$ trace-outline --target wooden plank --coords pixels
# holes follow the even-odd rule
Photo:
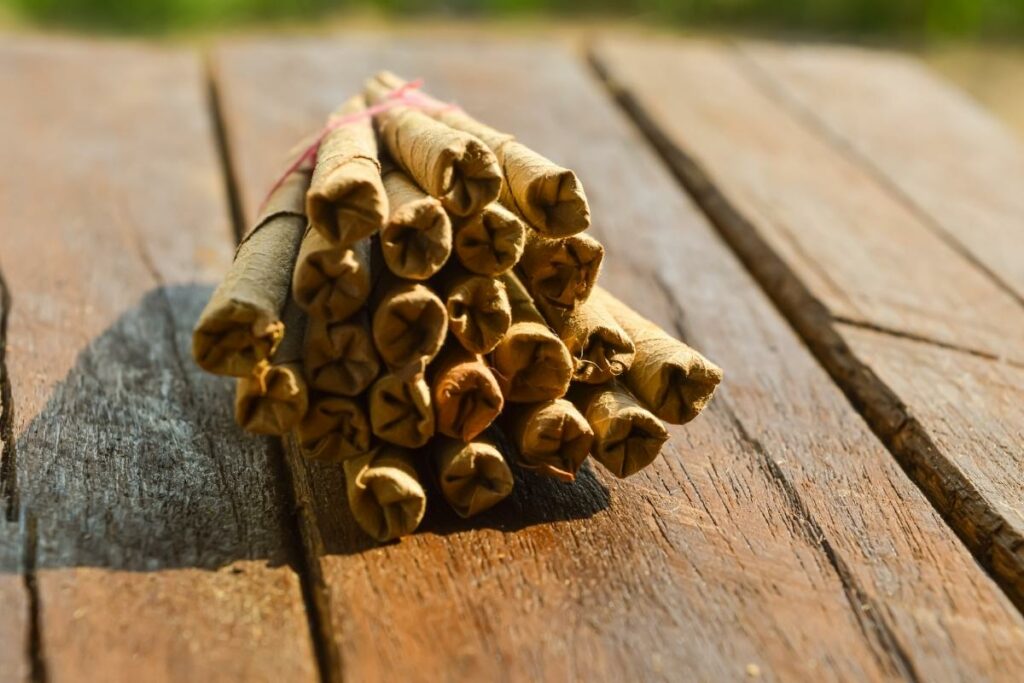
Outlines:
[[[32,671],[30,653],[30,600],[24,576],[25,567],[22,560],[24,545],[23,539],[16,524],[3,521],[0,516],[0,606],[4,606],[0,614],[0,683],[28,683],[31,679]]]
[[[1005,404],[1014,394],[991,378],[1016,376],[1018,372],[985,357],[958,364],[957,374],[942,381],[943,391],[930,391],[920,378],[900,379],[911,368],[935,365],[927,345],[906,345],[894,334],[888,343],[865,344],[849,324],[838,324],[842,313],[831,305],[835,297],[820,285],[824,274],[837,283],[835,261],[824,261],[827,271],[809,267],[810,262],[793,256],[792,249],[818,250],[818,240],[830,239],[830,232],[817,223],[823,216],[805,207],[828,206],[838,234],[865,215],[877,215],[874,205],[851,206],[839,195],[860,194],[888,204],[892,216],[900,206],[882,186],[870,191],[854,189],[854,179],[867,188],[871,178],[805,123],[757,88],[756,80],[728,48],[706,44],[663,44],[648,46],[618,41],[599,46],[595,58],[709,215],[817,355],[905,467],[980,560],[993,571],[1013,600],[1024,607],[1024,526],[1019,513],[1002,502],[1019,500],[1020,481],[1006,474],[1020,468],[1019,436],[1007,427]],[[788,151],[792,140],[800,140],[800,147],[817,149],[814,173],[838,183],[838,166],[849,179],[842,186],[794,184],[788,162],[774,163],[765,145]],[[949,259],[942,263],[935,246],[926,258],[918,248],[907,251],[904,269],[916,282],[953,277]],[[893,260],[888,274],[862,263],[862,279],[897,277],[898,264]],[[951,285],[977,293],[982,281],[953,279]],[[1012,326],[1024,316],[1010,307],[998,324]],[[782,221],[800,241],[780,242],[778,228]],[[866,227],[859,232],[870,247],[858,247],[875,253],[877,245]],[[969,315],[996,315],[994,309],[980,304]],[[757,112],[757,116],[730,115],[727,100],[744,112]],[[953,306],[952,300],[936,291],[942,306]],[[972,356],[961,350],[946,355],[951,359]],[[902,368],[891,361],[898,354],[907,362]],[[951,307],[945,312],[952,320],[961,314]],[[928,234],[921,228],[915,239],[923,242]],[[947,396],[958,396],[964,404],[950,403]],[[749,155],[736,145],[750,144]],[[915,283],[905,282],[899,296]],[[859,249],[845,238],[849,250]],[[967,404],[987,409],[966,409]]]
[[[785,107],[751,75],[732,50],[713,43],[645,42],[638,56],[628,54],[639,42],[604,43],[598,53],[615,86],[636,92],[648,117],[664,125],[663,134],[682,144],[696,175],[713,178],[716,190],[759,229],[759,236],[801,279],[833,317],[1024,362],[1024,317],[1020,303],[941,239],[913,211],[895,197],[871,173]]]
[[[204,375],[189,359],[191,327],[233,251],[224,180],[219,166],[201,62],[190,52],[125,44],[9,38],[0,52],[0,144],[6,155],[0,175],[0,221],[4,226],[0,266],[10,294],[6,361],[13,398],[13,437],[19,502],[36,535],[32,563],[40,626],[38,655],[50,681],[314,680],[317,676],[299,578],[293,570],[285,498],[269,443],[245,436],[232,424],[232,383]]]
[[[305,514],[306,547],[320,577],[321,628],[334,639],[331,675],[358,680],[393,678],[576,679],[732,679],[755,673],[778,679],[1008,678],[1009,662],[1023,663],[1024,622],[903,473],[620,113],[569,54],[544,43],[444,42],[347,37],[333,40],[247,41],[223,45],[215,54],[215,75],[244,213],[250,218],[295,138],[314,130],[337,103],[380,67],[426,78],[432,92],[454,101],[580,172],[592,204],[596,235],[608,245],[603,282],[642,312],[694,343],[726,368],[726,381],[707,412],[685,428],[674,428],[664,456],[652,468],[625,482],[590,468],[574,487],[524,477],[510,501],[476,521],[462,522],[441,505],[432,504],[421,532],[397,545],[376,547],[352,528],[337,470],[292,459],[297,496]]]
[[[926,220],[1024,300],[1024,143],[1011,131],[959,91],[941,81],[916,60],[894,54],[851,48],[812,46],[774,46],[767,44],[741,44],[742,51],[760,71],[761,76],[784,94],[803,115],[813,119],[829,135],[855,153]]]

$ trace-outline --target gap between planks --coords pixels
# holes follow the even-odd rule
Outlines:
[[[994,511],[970,479],[945,457],[922,424],[910,412],[903,400],[868,366],[860,360],[837,326],[846,325],[1019,367],[1019,363],[978,350],[834,316],[743,214],[716,185],[714,177],[672,139],[629,90],[618,83],[591,43],[585,46],[587,61],[598,80],[638,128],[753,277],[910,478],[1018,610],[1024,613],[1024,573],[1012,563],[993,556],[996,550],[1010,558],[1024,547],[1024,537]],[[877,169],[802,106],[795,110],[776,89],[763,82],[769,77],[751,71],[744,62],[752,61],[730,42],[728,49],[750,82],[783,107],[801,125],[822,138],[853,163],[866,171],[883,189],[915,214],[942,240],[1017,301],[1022,300],[1008,285],[971,255]]]
[[[340,655],[335,645],[334,629],[328,606],[327,588],[320,567],[319,558],[323,551],[323,544],[315,520],[311,519],[312,505],[301,493],[305,490],[296,479],[306,475],[299,464],[286,456],[285,438],[267,437],[277,470],[277,480],[282,500],[286,501],[289,511],[285,525],[290,538],[300,583],[320,680],[324,683],[342,683]],[[243,216],[238,183],[231,164],[229,144],[210,53],[205,49],[202,54],[209,110],[215,134],[217,155],[222,171],[236,243],[241,240],[247,229]]]

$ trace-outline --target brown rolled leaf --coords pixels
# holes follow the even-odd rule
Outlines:
[[[620,375],[630,367],[635,353],[634,343],[621,326],[599,302],[590,299],[570,309],[557,308],[538,301],[536,303],[553,329],[566,345],[574,361],[573,381],[591,384],[602,384]]]
[[[505,286],[501,281],[488,277],[469,274],[459,269],[449,268],[442,276],[439,289],[444,292],[446,299],[445,304],[449,322],[449,329],[464,348],[474,353],[483,354],[491,352],[507,333],[512,321],[510,304]]]
[[[495,373],[507,402],[536,402],[562,397],[568,388],[573,372],[572,358],[564,344],[547,325],[537,310],[521,282],[510,272],[500,276],[508,294],[512,315],[512,323],[508,331],[492,352],[492,361]]]
[[[429,386],[421,373],[408,378],[393,374],[386,374],[379,378],[369,390],[369,407],[371,428],[375,436],[390,443],[411,448],[423,446],[435,432],[435,418],[431,403]]]
[[[471,441],[485,430],[501,412],[504,402],[498,382],[481,357],[467,351],[456,343],[449,343],[442,352],[432,368],[432,395],[437,432],[466,442]]]
[[[365,409],[354,399],[326,394],[317,394],[311,399],[307,413],[299,423],[296,432],[301,453],[308,459],[331,462],[338,462],[369,452],[371,444],[371,430]]]
[[[271,363],[262,361],[251,375],[239,379],[236,386],[235,417],[239,425],[251,432],[270,435],[284,435],[293,429],[306,413],[308,405],[308,389],[302,372],[301,353],[305,331],[305,319],[293,301],[288,301],[284,314],[285,336]]]
[[[269,197],[259,219],[237,248],[233,263],[201,314],[193,332],[192,349],[194,359],[201,368],[211,373],[241,377],[248,377],[259,364],[271,358],[284,336],[284,327],[281,318],[289,293],[293,269],[306,221],[304,213],[304,195],[309,182],[309,170],[294,171]]]
[[[422,284],[403,281],[382,282],[379,286],[383,292],[374,312],[372,320],[372,335],[379,354],[390,369],[401,369],[411,365],[425,365],[436,356],[442,345],[448,329],[447,316],[444,303],[427,287]]]
[[[340,396],[355,396],[363,393],[380,373],[380,361],[372,341],[365,315],[361,315],[357,319],[342,323],[329,323],[315,317],[309,320],[305,342],[304,366],[307,379],[313,389]]]
[[[425,280],[438,272],[448,259],[452,251],[453,241],[451,220],[439,201],[425,193],[417,186],[399,169],[393,167],[385,171],[384,182],[388,195],[391,210],[388,220],[381,231],[380,240],[384,260],[391,272],[400,277],[415,280]]]
[[[480,275],[495,277],[509,270],[519,262],[524,251],[526,227],[518,217],[499,204],[493,203],[485,207],[480,213],[470,217],[453,221],[454,241],[454,251],[458,259],[467,270]]]
[[[587,300],[597,280],[605,249],[598,241],[586,234],[579,234],[563,238],[547,238],[528,230],[524,253],[519,265],[525,286],[535,298],[555,307],[571,308]]]
[[[439,199],[450,213],[463,217],[473,215],[498,198],[502,176],[497,160],[491,150],[478,139],[435,120],[419,109],[403,105],[388,108],[376,117],[384,144],[391,157],[427,193]],[[380,102],[405,82],[391,74],[383,72],[366,84],[367,99],[373,104]]]
[[[381,178],[376,139],[371,119],[367,117],[340,126],[329,132],[320,143],[315,168],[306,198],[307,211],[312,227],[330,243],[343,248],[371,235],[381,228],[388,214],[387,198]],[[366,104],[362,95],[349,99],[333,116],[338,117],[354,114],[365,110]]]
[[[723,370],[685,343],[673,338],[658,326],[640,315],[599,286],[595,290],[596,298],[623,328],[633,341],[635,348],[635,357],[629,369],[621,378],[630,391],[659,418],[673,424],[684,424],[698,415],[710,400],[723,375]]]
[[[405,449],[385,443],[367,454],[346,460],[343,464],[349,507],[357,524],[370,536],[381,543],[413,533],[422,520],[426,506],[426,495],[415,467],[413,454]]]
[[[522,467],[534,470],[542,474],[566,481],[573,481],[579,468],[591,450],[594,436],[593,430],[584,417],[570,402],[564,399],[555,399],[535,404],[515,407],[510,417],[510,434],[519,453],[519,463]]]
[[[590,423],[594,433],[593,456],[616,477],[625,478],[648,466],[656,458],[669,435],[663,423],[653,414],[639,403],[629,391],[616,380],[602,385],[575,385],[568,396]]]
[[[292,283],[293,296],[300,307],[313,317],[330,322],[338,322],[346,319],[366,303],[371,289],[370,262],[370,240],[362,240],[346,248],[329,243],[319,232],[309,229],[304,236],[299,251]]]
[[[433,444],[432,449],[440,489],[444,497],[456,512],[463,518],[469,518],[494,506],[510,494],[514,485],[514,479],[507,461],[492,439],[484,437],[468,442],[439,436]]]

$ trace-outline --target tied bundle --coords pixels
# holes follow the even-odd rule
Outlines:
[[[418,81],[408,83],[385,71],[368,80],[364,91],[344,103],[274,184],[255,224],[240,243],[233,263],[197,322],[193,338],[194,359],[206,371],[237,378],[235,418],[248,431],[291,438],[303,456],[343,471],[352,517],[366,533],[382,543],[412,533],[422,521],[429,491],[461,517],[472,517],[498,504],[512,492],[518,476],[545,476],[572,483],[589,457],[616,478],[630,477],[654,462],[671,435],[665,423],[684,424],[702,412],[722,378],[722,369],[599,286],[605,247],[588,232],[591,211],[579,177],[513,138],[422,92]]]

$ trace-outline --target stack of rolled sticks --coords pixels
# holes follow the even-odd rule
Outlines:
[[[506,135],[386,72],[368,80],[364,93],[346,101],[270,192],[255,225],[241,241],[231,268],[204,310],[193,333],[193,353],[198,364],[208,372],[237,377],[236,420],[246,429],[259,434],[293,434],[304,457],[340,464],[345,474],[348,503],[356,521],[370,536],[384,542],[413,532],[426,508],[425,478],[433,477],[442,496],[460,516],[471,517],[507,498],[515,483],[510,465],[571,483],[588,454],[617,477],[628,477],[653,462],[669,435],[662,421],[680,425],[694,418],[708,402],[723,374],[715,364],[645,319],[596,284],[605,251],[589,234],[590,210],[578,177]]]

